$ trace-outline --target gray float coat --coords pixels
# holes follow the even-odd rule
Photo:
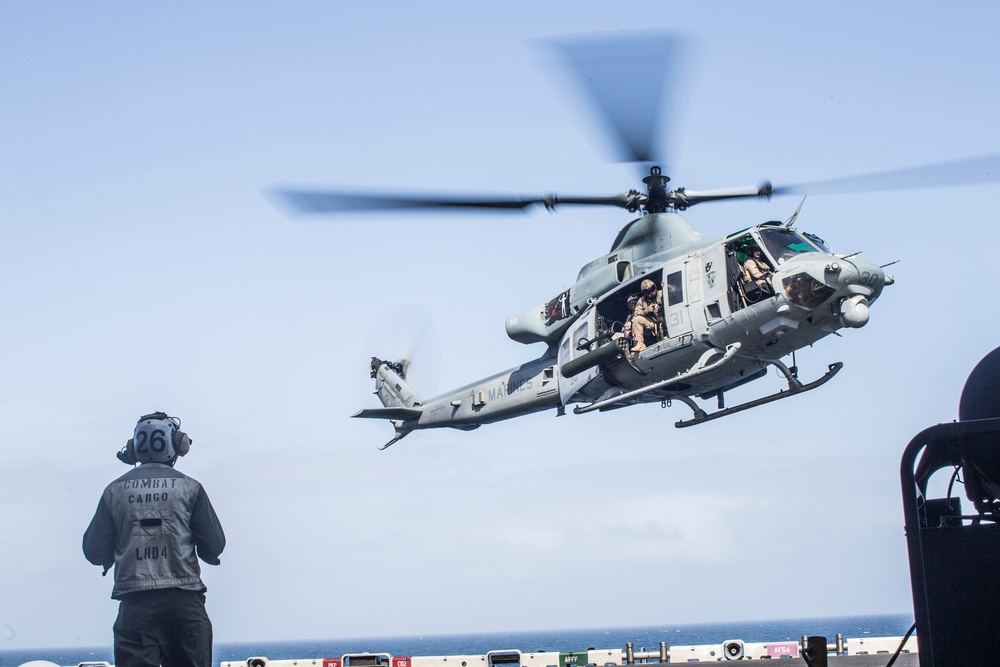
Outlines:
[[[109,568],[115,566],[112,598],[119,599],[127,593],[169,588],[198,591],[207,590],[200,576],[199,558],[210,564],[217,564],[225,545],[225,538],[220,522],[201,484],[166,464],[145,463],[118,478],[105,489],[95,514],[83,538],[83,552],[91,563]]]

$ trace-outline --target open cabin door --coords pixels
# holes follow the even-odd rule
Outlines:
[[[668,337],[673,338],[692,332],[692,325],[689,313],[689,301],[693,300],[700,303],[701,298],[700,283],[697,266],[692,266],[688,260],[682,259],[668,263],[664,269],[663,286],[664,316]]]
[[[562,405],[567,405],[583,386],[599,375],[599,367],[593,367],[570,378],[563,376],[561,369],[565,364],[586,354],[597,344],[591,346],[591,342],[596,336],[596,310],[594,306],[590,306],[568,330],[564,335],[559,347],[558,358],[560,369],[558,377],[558,386]]]
[[[720,244],[707,249],[702,253],[700,271],[703,310],[690,312],[693,324],[696,329],[712,324],[729,314],[729,286],[727,260],[724,246]]]

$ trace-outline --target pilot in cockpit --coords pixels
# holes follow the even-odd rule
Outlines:
[[[773,269],[767,262],[760,247],[754,245],[750,251],[750,255],[743,265],[746,282],[752,282],[764,289],[771,290],[770,279],[773,273]]]

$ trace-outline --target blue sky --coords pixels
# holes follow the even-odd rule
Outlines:
[[[609,163],[610,147],[576,92],[558,79],[537,38],[583,32],[651,28],[683,31],[693,46],[671,116],[674,183],[695,189],[808,181],[1000,153],[997,6],[986,2],[799,3],[637,2],[624,6],[588,1],[478,6],[452,3],[5,3],[0,10],[0,259],[2,464],[0,558],[0,648],[107,645],[115,612],[110,583],[81,556],[80,539],[105,484],[126,470],[114,457],[140,414],[163,409],[180,417],[195,446],[177,467],[205,483],[230,538],[221,566],[204,572],[217,640],[317,638],[615,626],[901,612],[911,610],[898,474],[901,450],[921,428],[956,418],[960,388],[977,361],[997,345],[992,238],[1000,197],[997,184],[808,198],[798,222],[843,253],[860,251],[879,264],[901,259],[866,328],[823,341],[797,357],[806,378],[841,360],[845,370],[822,390],[691,429],[673,429],[684,409],[653,406],[580,416],[545,413],[468,432],[419,432],[382,453],[389,426],[347,418],[359,408],[378,406],[366,372],[370,355],[394,356],[417,341],[412,378],[428,396],[540,355],[506,338],[503,321],[567,289],[582,265],[605,252],[629,216],[620,210],[572,210],[514,215],[369,215],[339,222],[291,221],[264,201],[260,190],[279,185],[512,193],[615,194],[637,186],[630,166]],[[708,236],[791,215],[797,198],[700,206],[686,215]],[[781,387],[772,375],[748,394]]]

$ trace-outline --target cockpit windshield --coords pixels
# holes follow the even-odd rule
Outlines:
[[[832,251],[823,239],[813,234],[808,232],[804,232],[803,235],[811,242],[823,252],[828,254],[832,254]]]
[[[816,252],[817,248],[812,245],[798,232],[788,228],[780,227],[766,227],[759,230],[760,236],[765,245],[768,252],[777,262],[781,263],[788,258],[806,252]]]

